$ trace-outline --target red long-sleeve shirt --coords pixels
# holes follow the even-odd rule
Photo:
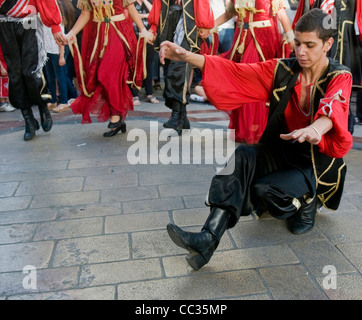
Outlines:
[[[193,0],[194,4],[195,23],[198,28],[212,29],[214,26],[214,18],[213,13],[208,0]],[[150,30],[155,34],[157,33],[157,28],[159,24],[160,17],[162,5],[162,0],[154,0],[153,2],[152,9],[148,17],[148,21],[151,26]]]
[[[205,59],[205,64],[202,84],[209,101],[218,109],[227,111],[239,108],[242,104],[259,101],[270,101],[273,90],[273,83],[275,68],[277,63],[276,59],[258,63],[237,63],[215,56],[204,55]],[[323,136],[318,145],[320,152],[334,158],[341,158],[349,151],[352,146],[352,137],[348,130],[348,120],[349,102],[352,85],[352,79],[350,73],[344,73],[333,78],[328,85],[323,99],[320,100],[318,109],[313,120],[315,120],[322,116],[327,116],[333,121],[333,128]],[[310,115],[306,114],[300,109],[299,104],[301,89],[300,81],[298,81],[294,88],[292,95],[284,114],[290,133],[294,130],[306,127],[310,124]]]
[[[13,6],[7,11],[6,16],[17,18],[24,18],[39,13],[41,17],[42,21],[46,26],[51,28],[53,34],[61,31],[60,25],[62,21],[61,13],[56,0],[21,0],[17,1],[5,0],[0,0],[0,7],[8,1],[13,2]]]

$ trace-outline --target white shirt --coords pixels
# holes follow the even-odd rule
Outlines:
[[[225,12],[225,5],[224,0],[209,0],[210,5],[213,11],[214,17],[215,20]],[[218,31],[222,30],[223,29],[234,29],[234,18],[231,18],[230,20],[218,27]]]
[[[44,39],[44,43],[46,52],[52,54],[59,54],[59,47],[56,43],[52,33],[51,28],[47,27],[44,25],[43,24]],[[64,27],[65,26],[61,25],[61,29],[64,35]]]

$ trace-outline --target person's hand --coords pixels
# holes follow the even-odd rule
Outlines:
[[[155,39],[155,35],[151,32],[146,29],[147,28],[143,28],[139,35],[141,37],[145,38],[146,42],[149,44],[153,45],[153,43]]]
[[[288,43],[290,50],[294,52],[294,39],[292,42]]]
[[[8,75],[7,71],[4,66],[0,63],[0,75],[3,77],[7,77]]]
[[[169,41],[165,41],[161,43],[160,48],[159,57],[160,55],[160,62],[165,65],[165,59],[168,59],[178,61],[184,61],[188,52],[188,51],[176,44]]]
[[[198,28],[198,35],[202,40],[206,40],[209,37],[210,33],[210,29],[202,28]]]
[[[76,42],[76,36],[73,31],[71,31],[65,35],[65,37],[67,44],[71,44]]]
[[[54,33],[53,36],[58,46],[62,46],[67,44],[66,38],[65,38],[64,34],[60,31],[61,32]]]
[[[60,66],[64,66],[66,63],[66,59],[65,61],[64,57],[59,57],[59,63],[58,61],[59,65]]]
[[[316,145],[320,142],[322,137],[318,130],[313,126],[312,125],[301,129],[295,130],[290,133],[286,134],[282,134],[281,133],[280,138],[284,140],[292,140],[293,143],[296,142],[302,143],[306,141],[310,143],[311,144]]]

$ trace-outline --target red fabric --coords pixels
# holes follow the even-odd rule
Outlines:
[[[15,17],[19,18],[23,18],[37,13],[38,11],[40,15],[42,20],[42,21],[46,26],[51,28],[53,33],[60,32],[61,28],[60,26],[62,19],[61,13],[56,0],[30,0],[28,4],[18,1],[17,4],[6,14],[12,16],[16,13]],[[18,15],[17,12],[21,12]]]
[[[208,0],[193,0],[194,2],[195,23],[198,28],[212,29],[214,26],[214,19],[213,12],[210,5]]]
[[[357,23],[359,30],[359,36],[361,43],[362,41],[362,1],[357,1],[356,6],[356,17]],[[361,84],[362,86],[362,83]]]
[[[217,108],[224,111],[228,111],[236,109],[240,109],[240,104],[244,108],[257,101],[269,101],[272,93],[274,73],[277,60],[275,59],[264,62],[247,64],[241,63],[235,63],[217,56],[209,56],[205,55],[205,63],[202,84],[206,94],[213,105]],[[348,121],[349,99],[351,91],[352,79],[350,74],[342,74],[335,77],[329,84],[325,94],[325,98],[321,100],[314,120],[323,115],[325,115],[322,100],[329,99],[333,97],[339,90],[343,91],[340,95],[342,101],[333,101],[332,106],[332,112],[329,117],[333,122],[334,128],[324,135],[319,145],[320,151],[332,157],[339,158],[344,156],[352,146],[352,137],[348,130]],[[298,107],[300,94],[300,85],[296,85],[285,113],[286,121],[288,124],[290,132],[310,124],[310,116],[306,116],[301,113]]]
[[[1,47],[0,48],[0,61],[5,69],[7,69],[7,66],[3,55]]]
[[[258,142],[262,135],[267,122],[268,110],[265,102],[258,101],[248,105],[238,106],[241,107],[230,112],[230,119],[229,128],[235,130],[235,141],[241,142],[254,143]],[[254,28],[255,37],[266,60],[283,57],[283,47],[281,34],[276,16],[272,17],[272,0],[255,0],[255,8],[264,11],[253,14],[253,21],[271,20],[271,27],[259,28]],[[245,40],[245,50],[242,55],[237,50],[232,59],[234,62],[252,63],[262,61],[262,58],[258,52],[254,39],[249,29],[243,29],[240,35],[239,19],[237,20],[232,47],[228,52],[221,54],[222,57],[230,59],[234,48],[240,46],[244,37],[245,32],[247,32]],[[248,23],[250,20],[249,11],[247,11],[244,23]]]
[[[214,24],[214,18],[213,13],[208,0],[193,0],[194,4],[195,23],[197,28],[213,29]],[[151,26],[150,29],[154,34],[157,34],[157,28],[159,24],[160,17],[162,5],[162,0],[153,0],[152,10],[150,12],[148,17],[148,21]]]
[[[298,6],[292,25],[292,29],[295,30],[295,26],[297,22],[301,17],[303,15],[304,7],[304,0],[300,0]],[[309,0],[310,3],[310,7],[311,9],[314,3],[314,0]]]
[[[208,45],[206,41],[204,39],[201,43],[200,48],[200,54],[216,55],[218,51],[219,41],[219,36],[217,32],[213,32],[212,34],[211,32],[212,39],[211,43]]]
[[[8,77],[4,77],[0,76],[0,98],[8,98]]]
[[[83,69],[85,73],[85,86],[88,93],[94,92],[93,97],[87,97],[81,81],[78,57],[74,54],[77,77],[82,89],[82,94],[72,103],[71,107],[74,113],[83,115],[82,123],[92,123],[91,114],[97,115],[98,121],[103,122],[108,120],[111,115],[119,115],[123,118],[125,118],[129,110],[133,110],[133,104],[132,95],[129,88],[128,82],[132,81],[136,65],[136,54],[137,40],[133,28],[132,21],[127,17],[128,13],[122,6],[122,0],[114,0],[113,5],[116,15],[123,13],[127,16],[126,20],[115,22],[117,28],[127,40],[131,50],[129,50],[123,40],[120,39],[113,26],[109,24],[108,42],[102,58],[98,57],[103,47],[106,23],[101,23],[99,38],[97,48],[93,60],[90,60],[96,38],[97,28],[97,24],[90,20],[83,30],[82,46],[81,50],[82,56]],[[142,55],[137,62],[136,84],[141,87],[143,76],[143,66]],[[143,41],[140,41],[141,46],[138,52],[142,52],[142,48]]]

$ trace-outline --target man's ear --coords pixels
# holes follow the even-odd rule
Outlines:
[[[324,48],[325,52],[328,52],[331,48],[334,42],[334,41],[333,37],[330,37],[324,44]]]

